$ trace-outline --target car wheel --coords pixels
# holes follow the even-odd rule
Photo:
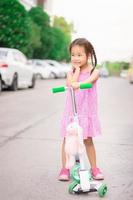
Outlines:
[[[56,74],[53,72],[50,73],[50,78],[52,79],[57,78]]]
[[[37,79],[42,79],[43,78],[41,74],[37,73],[36,76]]]
[[[14,77],[11,85],[10,88],[12,91],[17,91],[18,87],[18,79],[17,75],[14,75]]]
[[[2,91],[2,81],[0,76],[0,94]]]
[[[31,86],[28,87],[30,88],[34,88],[35,86],[36,78],[34,74],[32,78],[32,82]]]

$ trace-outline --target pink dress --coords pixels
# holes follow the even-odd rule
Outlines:
[[[93,85],[93,87],[89,89],[87,89],[79,90],[81,89],[75,90],[75,95],[77,110],[79,118],[79,123],[80,125],[83,129],[83,135],[84,139],[87,139],[89,137],[94,137],[100,135],[101,133],[100,123],[98,118],[97,107],[97,96],[96,81]],[[66,128],[69,123],[72,122],[73,118],[73,111],[72,107],[71,98],[69,90],[68,90],[66,98],[66,101],[62,119],[61,122],[61,134],[64,138],[66,134]],[[81,72],[78,81],[83,81],[87,79],[90,75],[89,72]]]

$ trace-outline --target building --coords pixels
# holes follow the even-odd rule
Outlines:
[[[51,15],[53,15],[53,6],[54,0],[45,0],[44,3],[44,9]]]
[[[32,7],[36,6],[37,4],[37,0],[19,0],[22,5],[24,5],[27,10],[28,10]]]
[[[19,0],[21,4],[25,6],[26,10],[32,9],[30,8],[38,5],[40,5],[44,6],[44,8],[46,11],[47,12],[51,15],[54,13],[52,13],[52,9],[53,1],[55,0]]]

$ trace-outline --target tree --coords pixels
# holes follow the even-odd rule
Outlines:
[[[74,32],[74,28],[73,23],[69,23],[64,19],[66,18],[62,17],[54,16],[53,25],[55,27],[60,29],[66,34],[70,36],[72,36],[70,35]]]
[[[29,50],[31,43],[30,41],[31,37],[31,22],[27,12],[23,6],[16,0],[11,0],[13,1],[7,0],[3,0],[5,1],[0,1],[0,46],[5,47],[16,48],[22,51],[27,54]]]
[[[33,7],[29,12],[29,14],[31,18],[41,30],[41,36],[40,40],[41,44],[39,48],[35,48],[33,54],[33,55],[35,58],[46,59],[54,59],[59,61],[64,60],[68,60],[69,58],[68,50],[68,46],[71,40],[71,26],[68,24],[67,23],[64,18],[56,18],[56,22],[52,27],[50,23],[50,18],[48,14],[47,13],[43,11],[42,7]]]
[[[28,57],[32,58],[34,55],[34,51],[36,48],[40,48],[41,44],[41,31],[40,27],[36,25],[36,22],[35,24],[32,20],[30,21],[31,25],[30,23],[31,29],[31,38],[29,42],[31,42],[29,44],[29,48],[27,49],[29,49],[27,53]]]
[[[50,24],[50,19],[49,15],[45,12],[43,11],[42,7],[33,7],[35,8],[31,8],[31,11],[30,9],[29,14],[31,18],[34,22],[40,29],[40,40],[41,44],[39,48],[35,48],[33,53],[34,57],[39,58],[47,58],[49,54],[49,53],[51,50],[51,46],[53,46],[52,41],[52,32]]]
[[[62,36],[63,36],[62,41],[61,45],[62,44],[61,50],[60,54],[61,52],[60,58],[61,60],[65,60],[68,61],[69,59],[69,55],[68,48],[71,41],[71,35],[74,31],[74,27],[72,23],[68,23],[65,19],[66,18],[62,17],[55,16],[53,22],[53,27],[62,31]],[[60,41],[61,39],[59,36],[58,40]]]
[[[32,7],[29,12],[29,14],[32,19],[36,24],[42,28],[46,27],[44,26],[49,26],[50,24],[50,19],[49,15],[45,12],[44,11],[42,7],[38,6],[36,7]]]
[[[52,37],[53,45],[50,52],[49,57],[50,59],[54,59],[59,61],[64,60],[68,60],[69,58],[68,48],[69,42],[69,38],[67,38],[67,37],[61,29],[54,27],[52,29]]]
[[[42,6],[43,8],[45,0],[37,0],[37,4],[38,6]]]

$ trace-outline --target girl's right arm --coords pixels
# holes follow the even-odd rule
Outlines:
[[[74,72],[69,72],[67,75],[66,84],[68,87],[72,85],[71,84],[74,82],[77,82],[79,77],[80,71],[80,67],[76,67]]]

